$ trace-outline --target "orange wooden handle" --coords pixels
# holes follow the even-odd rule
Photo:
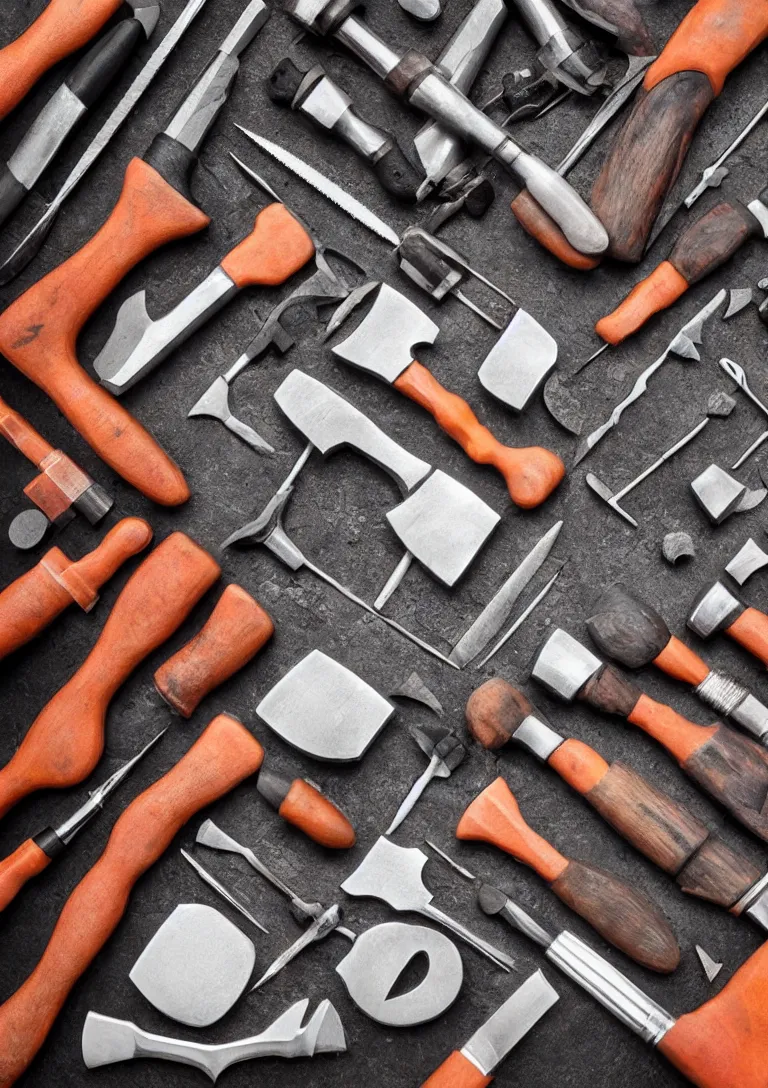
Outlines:
[[[128,165],[121,197],[106,223],[82,249],[28,290],[0,316],[0,353],[49,395],[72,424],[108,465],[154,502],[172,506],[184,503],[190,494],[180,470],[144,428],[107,391],[93,381],[76,360],[77,336],[89,317],[139,261],[165,243],[203,229],[210,219],[181,195],[150,166],[138,158]]]
[[[546,249],[569,267],[579,270],[591,270],[599,265],[601,259],[587,256],[574,248],[564,235],[561,229],[525,188],[511,203],[511,210],[522,227]]]
[[[532,868],[550,884],[565,871],[570,862],[525,823],[516,800],[505,781],[499,777],[479,794],[463,813],[456,830],[456,837],[461,840],[473,840],[491,843]]]
[[[355,830],[344,814],[329,800],[307,782],[297,778],[292,784],[278,811],[280,816],[290,824],[302,831],[316,843],[330,849],[347,849],[355,845],[356,837]]]
[[[283,204],[275,203],[264,208],[257,217],[253,232],[228,254],[222,262],[221,267],[239,288],[258,285],[278,285],[283,283],[305,265],[315,253],[314,243],[306,230],[293,216]]]
[[[493,1081],[493,1077],[482,1074],[478,1068],[459,1051],[454,1051],[422,1085],[421,1088],[484,1088]]]
[[[39,467],[41,462],[51,454],[55,452],[53,447],[17,412],[0,398],[0,432],[8,441],[34,464]]]
[[[768,667],[768,615],[752,607],[748,607],[741,614],[730,626],[727,630],[727,634]]]
[[[680,24],[657,59],[647,72],[643,84],[646,90],[650,90],[669,76],[679,72],[698,71],[707,75],[716,96],[721,92],[727,75],[768,35],[768,0],[698,0]]]
[[[16,851],[0,862],[0,911],[4,910],[11,902],[28,881],[43,871],[49,865],[51,860],[48,856],[32,839],[27,839]]]
[[[502,445],[489,430],[480,423],[469,406],[461,397],[447,391],[424,366],[414,361],[393,383],[396,388],[429,412],[443,430],[459,444],[473,461],[480,464],[492,464],[505,478],[511,499],[517,505],[526,509],[536,507],[546,500],[565,476],[565,466],[557,455],[541,447],[515,448]]]
[[[663,262],[647,277],[635,286],[614,311],[596,323],[595,330],[602,339],[613,345],[617,345],[641,328],[651,316],[669,307],[688,290],[689,283],[669,260]]]
[[[113,695],[141,661],[173,633],[221,572],[213,558],[185,535],[177,532],[165,539],[138,568],[121,592],[96,644],[79,670],[42,710],[30,728],[15,755],[0,772],[0,817],[22,798],[41,788],[62,788],[79,783],[94,769],[103,751],[106,710]]]
[[[18,38],[0,51],[0,120],[6,116],[28,93],[40,77],[54,65],[89,42],[120,8],[123,0],[50,0],[48,6],[34,23]]]
[[[139,877],[164,853],[181,827],[197,812],[228,792],[260,768],[264,754],[262,747],[238,721],[226,715],[218,715],[177,765],[134,800],[118,819],[102,856],[69,896],[39,964],[19,989],[0,1008],[0,1088],[9,1088],[25,1070],[38,1052],[73,986],[108,940],[125,912],[131,891]]]
[[[68,566],[59,576],[59,580],[69,591],[75,600],[80,604],[79,595],[83,586],[96,601],[98,589],[111,579],[117,571],[128,559],[144,550],[152,540],[153,531],[148,522],[141,518],[132,517],[122,519],[106,535],[96,548],[76,562]]]
[[[705,662],[689,647],[674,636],[671,636],[667,644],[659,655],[654,659],[653,664],[672,677],[691,685],[696,686],[705,680],[711,671]]]
[[[711,726],[701,726],[689,721],[664,704],[658,703],[642,693],[637,702],[627,718],[629,722],[638,726],[645,732],[661,743],[665,749],[682,765],[714,736],[720,727],[716,724]]]
[[[155,672],[154,681],[159,694],[183,717],[189,718],[204,697],[247,664],[274,634],[274,624],[265,610],[242,587],[232,584],[225,589],[213,612],[199,633]]]
[[[610,769],[609,764],[593,749],[581,741],[569,738],[550,756],[547,762],[565,781],[581,794],[585,795],[598,785]]]
[[[659,1043],[658,1048],[692,1083],[702,1088],[764,1088],[768,1082],[768,942],[751,956],[739,969],[720,993],[695,1011],[681,1017]]]

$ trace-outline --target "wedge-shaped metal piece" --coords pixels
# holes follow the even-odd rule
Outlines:
[[[383,283],[374,302],[363,320],[347,339],[333,348],[333,354],[351,364],[392,384],[415,361],[414,346],[421,344],[433,344],[439,333],[439,327],[421,309],[400,293]]]
[[[726,572],[741,586],[755,573],[768,565],[768,554],[750,537],[735,556],[728,563],[725,568]]]
[[[479,369],[478,378],[485,389],[512,410],[518,412],[524,411],[555,366],[558,355],[558,346],[555,340],[540,323],[523,309],[518,309],[507,327],[498,339]]]
[[[717,465],[713,463],[693,481],[690,486],[696,500],[713,523],[718,526],[732,514],[749,511],[761,503],[768,494],[766,489],[751,490]]]
[[[271,690],[256,708],[258,716],[288,744],[317,759],[338,762],[348,762],[361,759],[395,711],[394,706],[357,675],[321,651],[314,650],[293,667]]]
[[[489,1076],[509,1053],[559,999],[559,995],[540,970],[530,976],[496,1011],[473,1035],[464,1046],[461,1051],[484,1076]]]

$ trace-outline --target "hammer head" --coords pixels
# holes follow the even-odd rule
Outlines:
[[[344,341],[333,349],[333,354],[354,366],[373,374],[392,384],[414,361],[414,347],[419,344],[433,344],[440,329],[422,310],[404,296],[383,283],[373,305],[357,329]]]
[[[698,595],[694,601],[686,622],[688,627],[702,638],[707,638],[719,631],[728,628],[745,609],[745,605],[719,581]]]
[[[585,480],[587,486],[616,512],[626,520],[634,527],[638,527],[638,522],[620,506],[613,493],[607,485],[592,473],[587,473]]]
[[[556,629],[543,644],[536,657],[531,674],[547,690],[568,702],[572,702],[584,686],[602,667],[602,661],[589,651],[585,646],[562,629]]]
[[[608,589],[597,601],[594,614],[587,620],[587,627],[590,635],[601,652],[630,668],[639,668],[650,664],[662,651],[670,640],[671,634],[660,614],[635,596],[623,585],[617,584]]]

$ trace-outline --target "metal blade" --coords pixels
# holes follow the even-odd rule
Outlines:
[[[209,872],[187,852],[182,849],[181,854],[191,867],[196,871],[200,878],[221,896],[227,902],[257,928],[268,935],[269,931],[259,922],[255,918],[241,902],[234,896]]]
[[[402,823],[415,806],[421,796],[432,779],[436,776],[440,761],[438,755],[433,755],[428,766],[422,774],[413,784],[406,797],[399,807],[391,823],[384,834],[391,835]]]
[[[264,984],[273,978],[305,949],[310,945],[325,938],[338,927],[342,916],[340,907],[335,903],[319,917],[315,919],[303,934],[287,949],[276,958],[261,977],[251,988],[250,992],[260,989]]]
[[[509,640],[523,624],[539,604],[548,594],[554,586],[562,571],[564,563],[515,621],[499,642],[493,648],[475,667],[480,670]]]
[[[468,1041],[462,1049],[462,1053],[471,1059],[485,1076],[490,1075],[506,1056],[559,999],[559,995],[540,970],[529,977],[518,989],[485,1023]]]

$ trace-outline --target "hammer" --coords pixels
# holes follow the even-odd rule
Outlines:
[[[768,667],[768,616],[762,612],[745,604],[718,581],[695,598],[687,622],[688,627],[702,638],[706,639],[721,630]]]

